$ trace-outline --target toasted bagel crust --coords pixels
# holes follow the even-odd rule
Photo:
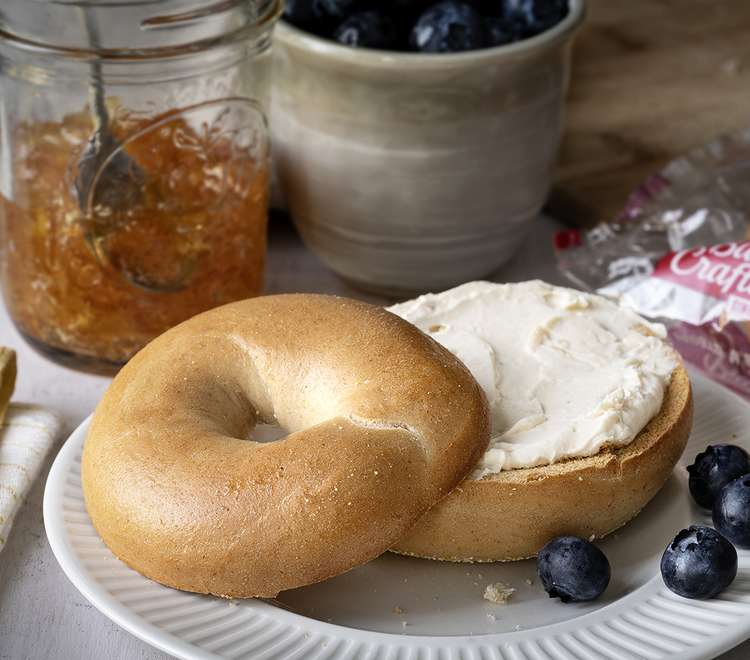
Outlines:
[[[604,449],[594,456],[570,460],[542,467],[514,469],[486,476],[477,481],[467,480],[429,511],[391,550],[397,553],[426,558],[472,562],[506,561],[535,557],[546,542],[559,535],[570,534],[586,538],[601,537],[620,527],[637,514],[665,483],[685,448],[692,427],[693,404],[690,382],[686,370],[681,365],[674,371],[660,411],[630,444],[618,449]]]
[[[83,492],[90,517],[101,537],[120,559],[149,578],[180,589],[231,597],[267,596],[339,574],[381,554],[406,533],[428,509],[460,483],[486,449],[492,429],[486,395],[460,361],[418,329],[382,308],[329,296],[283,294],[234,303],[199,315],[162,335],[137,354],[116,377],[95,411],[85,442],[82,463]],[[278,424],[291,434],[284,440],[265,444],[246,440],[257,420]]]

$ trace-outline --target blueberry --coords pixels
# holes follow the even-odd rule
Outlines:
[[[489,45],[494,46],[498,46],[503,45],[517,41],[522,38],[520,32],[511,24],[501,17],[490,16],[484,19],[488,35]]]
[[[328,37],[336,25],[341,22],[341,16],[337,14],[332,14],[323,0],[286,0],[283,14],[283,18],[291,24],[299,28],[319,36]]]
[[[396,48],[405,51],[410,50],[409,43],[410,34],[420,15],[428,8],[434,4],[436,0],[388,0],[384,2],[377,2],[376,5],[379,11],[390,17],[395,25],[399,34],[398,42]]]
[[[294,25],[303,29],[312,24],[320,18],[320,0],[286,0],[284,8],[283,16],[285,20]]]
[[[391,0],[389,4],[393,5],[392,11],[396,12],[398,11],[419,9],[420,12],[427,8],[430,4],[434,4],[434,0]]]
[[[537,571],[545,590],[551,598],[559,597],[564,604],[570,601],[587,601],[597,598],[606,589],[611,577],[610,564],[602,551],[587,540],[576,536],[559,536],[548,542],[539,553],[537,560]]]
[[[375,10],[357,13],[347,18],[341,24],[333,33],[334,40],[346,45],[358,47],[382,49],[391,49],[395,46],[397,39],[397,30],[391,19]]]
[[[463,0],[470,4],[478,13],[485,17],[498,17],[503,16],[504,10],[504,0]]]
[[[450,53],[487,47],[489,43],[486,27],[480,14],[467,3],[453,0],[445,0],[430,7],[421,14],[412,29],[409,43],[412,50],[431,53]]]
[[[702,507],[712,509],[714,505],[714,500],[723,486],[737,478],[750,473],[750,458],[745,450],[735,445],[729,444],[722,444],[714,446],[708,446],[705,451],[698,454],[693,464],[687,467],[689,475],[689,490],[696,503]]]
[[[508,22],[514,24],[517,30],[521,32],[523,37],[529,37],[549,29],[561,21],[568,14],[568,0],[503,0],[503,15]]]
[[[722,488],[716,498],[712,514],[714,527],[731,542],[738,547],[750,548],[750,474],[731,481]]]
[[[693,525],[679,532],[665,550],[661,560],[661,573],[665,584],[673,592],[686,598],[702,600],[713,597],[728,587],[736,576],[738,563],[737,552],[733,545],[717,531],[709,527]]]
[[[319,0],[323,9],[327,15],[338,18],[343,18],[351,15],[361,9],[362,4],[361,0]]]

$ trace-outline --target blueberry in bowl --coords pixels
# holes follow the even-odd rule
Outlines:
[[[667,547],[662,556],[660,568],[665,585],[673,592],[685,598],[703,600],[713,597],[726,589],[733,581],[737,573],[738,559],[736,550],[730,541],[711,527],[693,525],[685,529],[681,530]]]
[[[411,30],[409,42],[411,50],[422,52],[445,53],[484,48],[490,45],[487,27],[481,15],[467,3],[448,0],[433,5],[421,14]]]
[[[563,603],[593,600],[602,594],[608,585],[611,577],[611,567],[604,553],[592,543],[578,536],[559,536],[548,542],[542,549],[537,558],[537,572],[545,590],[551,598],[559,598]]]
[[[530,37],[540,33],[559,23],[568,12],[567,0],[503,0],[502,5],[502,14],[507,24],[514,25],[523,38]]]
[[[738,478],[723,486],[715,500],[712,515],[714,528],[736,546],[742,548],[750,548],[750,474]]]
[[[340,19],[331,15],[321,0],[286,0],[283,17],[289,24],[313,34],[321,36],[329,32],[334,29]]]
[[[569,0],[301,0],[287,0],[283,18],[292,25],[316,35],[353,47],[426,53],[454,53],[502,45],[535,36],[562,22],[570,11]],[[388,39],[380,38],[384,28],[375,25],[387,24]],[[378,38],[360,37],[363,32],[378,34]]]
[[[490,46],[499,46],[514,42],[522,39],[521,33],[515,25],[509,23],[500,17],[489,16],[484,21]]]
[[[714,446],[710,445],[702,452],[697,455],[693,464],[687,467],[689,475],[688,483],[691,496],[698,505],[707,509],[713,509],[715,499],[723,486],[740,477],[750,473],[750,457],[746,451],[737,445],[729,444],[721,444]]]
[[[344,20],[333,32],[332,38],[339,43],[350,46],[383,49],[390,49],[395,47],[398,38],[396,26],[390,18],[375,10],[371,10],[353,14]]]

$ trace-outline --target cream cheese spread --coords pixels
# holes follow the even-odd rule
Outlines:
[[[388,309],[422,329],[464,361],[486,393],[492,409],[493,434],[488,449],[469,478],[474,479],[507,469],[540,466],[568,459],[596,454],[605,444],[617,447],[629,444],[660,409],[672,372],[678,364],[678,357],[665,341],[667,330],[606,298],[536,281],[513,284],[472,282],[439,294],[428,294]]]

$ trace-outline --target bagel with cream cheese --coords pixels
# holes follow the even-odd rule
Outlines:
[[[383,309],[355,301],[316,295],[279,295],[238,302],[201,314],[163,334],[138,353],[116,376],[95,411],[84,443],[81,480],[88,512],[97,531],[117,557],[152,580],[184,590],[232,597],[275,596],[279,591],[320,581],[366,562],[385,551],[470,472],[486,448],[491,424],[486,396],[463,364],[452,354],[409,323]],[[269,444],[248,440],[257,421],[281,426],[290,435]]]
[[[689,377],[676,352],[667,344],[663,326],[652,324],[602,297],[536,282],[501,285],[477,281],[437,295],[428,295],[390,308],[443,342],[465,361],[488,393],[493,413],[493,440],[477,467],[456,490],[436,504],[391,550],[400,554],[453,561],[504,561],[534,557],[555,536],[569,534],[591,539],[604,536],[632,519],[661,488],[684,450],[691,429],[693,406]],[[598,444],[565,450],[559,448],[589,427]],[[545,441],[555,435],[559,447]]]

